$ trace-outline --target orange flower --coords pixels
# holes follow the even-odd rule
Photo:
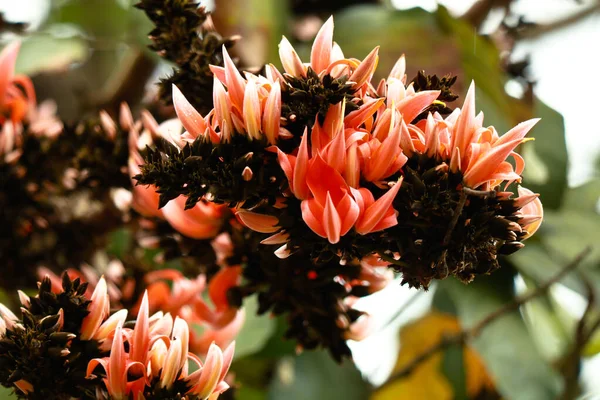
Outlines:
[[[532,236],[539,228],[543,219],[543,209],[541,201],[539,199],[539,195],[526,188],[519,186],[518,191],[519,196],[515,201],[517,207],[520,207],[520,212],[521,216],[519,223],[527,233],[522,239],[523,240]]]
[[[146,275],[148,286],[149,309],[158,310],[183,318],[191,324],[195,324],[204,328],[203,334],[199,335],[193,330],[190,337],[190,348],[195,352],[205,353],[208,349],[208,345],[214,341],[223,346],[228,345],[239,332],[245,319],[243,311],[229,305],[226,294],[230,288],[239,284],[241,277],[241,267],[226,267],[221,270],[213,277],[208,285],[208,296],[212,303],[212,307],[206,302],[202,295],[207,288],[204,275],[200,275],[194,280],[187,279],[177,270],[164,270],[152,272]]]
[[[219,232],[223,223],[223,216],[226,206],[213,203],[202,200],[198,201],[191,209],[185,210],[185,204],[186,200],[184,196],[180,196],[166,204],[162,210],[164,217],[174,229],[186,236],[195,239],[206,239],[215,237]]]
[[[353,226],[359,216],[360,208],[352,196],[349,187],[339,172],[325,162],[319,153],[311,160],[306,177],[306,182],[313,197],[302,201],[301,206],[303,219],[310,228],[318,235],[328,239],[330,243],[338,243],[341,236],[345,235]]]
[[[214,143],[221,141],[229,141],[232,134],[244,134],[251,140],[260,140],[264,138],[271,144],[275,144],[280,135],[290,136],[280,127],[281,107],[281,88],[279,80],[247,73],[243,78],[223,46],[224,67],[210,66],[215,76],[213,94],[214,110],[203,118],[185,98],[175,86],[173,90],[174,103],[178,116],[187,130],[193,138],[202,135],[209,138]]]
[[[303,64],[294,48],[284,36],[279,45],[279,53],[282,64],[286,73],[295,77],[306,77],[309,66],[314,72],[320,76],[328,74],[335,78],[347,75],[354,88],[362,92],[366,90],[378,63],[378,47],[372,50],[365,58],[362,62],[356,59],[349,59],[345,58],[343,52],[337,43],[333,42],[333,34],[334,26],[333,17],[330,17],[323,25],[320,29],[313,43],[309,64]]]
[[[97,358],[90,361],[87,368],[87,376],[90,377],[95,369],[99,366],[105,371],[106,376],[103,380],[111,398],[117,400],[127,400],[131,394],[134,399],[143,392],[146,379],[146,369],[144,364],[130,359],[128,354],[125,350],[125,337],[121,323],[116,327],[109,357],[103,358]]]
[[[444,120],[438,115],[430,115],[427,120],[423,131],[413,125],[411,132],[413,142],[420,144],[423,152],[447,162],[452,172],[460,172],[463,176],[463,181],[466,186],[476,189],[491,190],[503,182],[521,181],[521,176],[524,166],[524,162],[521,156],[513,151],[518,145],[528,140],[524,137],[528,132],[540,119],[534,119],[520,123],[504,135],[499,136],[493,127],[483,127],[483,114],[475,115],[475,86],[472,82],[467,95],[462,109],[457,109]],[[515,167],[505,160],[511,156],[515,161]]]
[[[20,46],[20,42],[13,42],[4,48],[0,54],[0,124],[4,124],[7,118],[14,124],[20,123],[26,116],[31,107],[35,107],[36,101],[35,93],[32,82],[26,75],[14,75],[15,65]],[[25,91],[20,90],[21,86]]]

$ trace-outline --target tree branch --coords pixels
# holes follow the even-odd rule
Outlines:
[[[461,17],[469,22],[478,30],[479,30],[491,11],[495,8],[500,8],[498,7],[508,9],[513,0],[479,0]]]
[[[516,298],[485,317],[471,327],[463,330],[456,334],[445,336],[437,343],[416,357],[401,370],[393,374],[383,386],[385,386],[397,380],[405,377],[409,375],[422,363],[438,352],[443,350],[453,345],[461,345],[479,336],[486,327],[496,320],[504,316],[517,309],[522,305],[546,293],[551,286],[559,281],[579,266],[585,257],[587,257],[591,251],[591,247],[587,247],[576,257],[555,275],[541,285],[530,292]]]
[[[534,24],[516,31],[515,34],[515,38],[519,40],[526,39],[533,39],[547,33],[562,29],[580,21],[594,14],[600,12],[600,0],[594,4],[579,11],[565,18],[546,24]]]

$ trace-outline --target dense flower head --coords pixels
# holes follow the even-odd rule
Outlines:
[[[209,342],[204,351],[207,360],[203,363],[192,351],[194,338],[185,319],[160,311],[150,315],[150,301],[152,294],[146,291],[142,297],[134,324],[126,322],[129,312],[126,308],[111,313],[107,284],[103,276],[98,280],[91,295],[86,295],[88,285],[77,278],[72,281],[66,273],[62,277],[61,291],[53,292],[50,278],[43,278],[36,297],[30,297],[19,290],[22,317],[18,318],[10,309],[0,303],[0,361],[3,367],[0,373],[0,382],[5,386],[15,388],[21,397],[42,396],[50,398],[65,396],[88,399],[109,395],[111,399],[167,398],[179,394],[188,399],[215,399],[230,386],[223,381],[233,357],[234,342],[227,338],[228,346],[224,352],[215,344]],[[212,297],[218,296],[218,291],[213,289]]]
[[[356,281],[356,269],[351,273],[342,270],[366,264],[390,267],[402,274],[404,284],[427,288],[432,280],[454,275],[467,283],[479,274],[487,274],[499,267],[497,255],[514,253],[538,228],[544,212],[537,195],[521,187],[516,198],[511,183],[520,182],[525,163],[516,150],[537,120],[525,121],[501,136],[493,127],[483,126],[483,114],[476,115],[474,83],[468,91],[462,108],[452,109],[447,105],[458,97],[451,90],[456,78],[420,75],[408,82],[404,55],[400,57],[386,77],[375,84],[372,80],[377,65],[379,48],[374,48],[363,60],[347,57],[333,39],[333,18],[328,19],[318,32],[311,50],[310,62],[303,62],[285,37],[278,46],[283,72],[272,65],[265,66],[263,76],[239,71],[223,48],[224,67],[212,66],[214,108],[203,117],[177,88],[173,88],[174,107],[185,132],[170,138],[171,147],[150,151],[136,179],[145,184],[156,184],[163,204],[184,195],[187,209],[204,200],[230,206],[243,226],[263,235],[260,245],[277,245],[274,254],[286,268],[293,289],[272,282],[279,276],[279,267],[265,268],[249,258],[243,275],[255,283],[241,290],[242,296],[259,290],[262,308],[289,312],[290,334],[307,348],[325,343],[338,356],[346,354],[344,347],[317,334],[309,334],[306,327],[325,323],[303,309],[315,306],[308,301],[291,303],[292,291],[314,286],[312,278],[332,291],[340,289],[327,280],[341,282]],[[350,307],[333,308],[330,317],[349,321],[338,334],[345,337],[361,315]],[[349,297],[348,293],[321,301],[328,304]],[[373,286],[383,288],[387,280]]]
[[[167,269],[148,273],[145,278],[150,299],[150,310],[158,310],[185,319],[189,324],[198,328],[203,328],[200,335],[197,330],[192,331],[189,341],[190,349],[196,353],[206,353],[211,343],[215,342],[220,346],[226,346],[230,344],[240,331],[245,319],[244,311],[231,305],[227,298],[227,292],[231,288],[240,284],[241,267],[228,267],[221,269],[207,284],[205,275],[200,275],[194,279],[185,278],[179,271]],[[202,296],[207,292],[210,303]]]
[[[121,106],[121,125],[129,127],[129,158],[128,163],[129,173],[132,178],[132,197],[131,204],[133,208],[143,216],[150,217],[156,217],[166,220],[175,230],[192,239],[207,239],[214,238],[221,230],[223,224],[224,206],[202,200],[198,201],[192,208],[186,208],[186,198],[180,196],[170,201],[159,210],[159,195],[154,187],[134,184],[133,177],[140,173],[139,165],[144,163],[141,152],[148,146],[159,140],[176,141],[181,145],[183,140],[181,136],[182,130],[182,123],[177,119],[171,119],[158,124],[152,115],[145,111],[142,114],[142,125],[143,129],[140,134],[140,124],[134,122],[129,109],[125,104]]]
[[[4,306],[0,306],[0,314],[3,321],[0,332],[1,342],[0,359],[3,367],[0,373],[0,381],[3,386],[16,388],[19,395],[27,397],[27,393],[35,393],[36,396],[52,398],[67,395],[78,398],[91,398],[95,390],[96,382],[85,379],[85,369],[88,361],[102,353],[102,342],[111,340],[109,326],[114,320],[127,317],[121,314],[108,319],[106,286],[102,278],[90,300],[85,295],[87,285],[78,279],[72,280],[64,273],[61,291],[57,293],[52,292],[50,280],[46,278],[40,282],[38,294],[33,298],[19,291],[22,318],[18,318]]]
[[[100,398],[123,399],[166,399],[175,397],[189,399],[216,399],[218,395],[229,388],[224,379],[233,358],[234,342],[224,352],[217,346],[211,343],[204,363],[195,355],[189,351],[190,331],[186,321],[178,317],[173,318],[170,314],[161,312],[149,316],[148,292],[143,296],[134,329],[124,328],[122,322],[118,323],[114,329],[109,356],[91,360],[87,368],[87,376],[92,379],[97,373],[103,376],[104,388],[100,388],[97,392]],[[190,371],[190,363],[195,364],[196,370]]]

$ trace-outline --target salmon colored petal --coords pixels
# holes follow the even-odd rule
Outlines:
[[[405,55],[403,54],[396,62],[393,67],[389,75],[389,78],[394,78],[403,81],[406,79],[405,74],[406,68],[406,64]]]
[[[281,108],[281,88],[278,80],[272,87],[266,102],[264,112],[262,123],[262,129],[270,144],[276,144],[278,137],[280,128]]]
[[[440,91],[430,90],[428,91],[421,91],[412,96],[409,96],[400,101],[396,105],[396,109],[401,112],[403,118],[406,123],[410,123],[439,97]]]
[[[217,310],[223,310],[230,307],[227,297],[227,291],[231,288],[239,285],[241,277],[241,267],[227,267],[220,269],[211,280],[209,284],[209,297]]]
[[[358,156],[357,144],[353,143],[348,150],[346,156],[346,160],[344,173],[344,177],[348,185],[352,188],[358,188],[360,181],[360,162]]]
[[[337,211],[340,216],[341,220],[341,226],[340,235],[343,236],[353,227],[358,218],[360,213],[360,209],[358,205],[354,200],[353,197],[348,194],[346,194],[342,199],[336,206]]]
[[[294,182],[293,178],[294,170],[296,162],[296,157],[292,155],[289,155],[283,152],[278,148],[276,148],[278,160],[278,162],[285,175],[287,179],[290,184],[290,188],[291,188],[293,192],[293,186]]]
[[[523,239],[524,240],[532,236],[539,228],[543,220],[544,213],[542,204],[537,195],[528,189],[520,186],[518,188],[519,198],[516,200],[523,199],[528,199],[535,195],[535,198],[522,207],[520,211],[524,218],[530,218],[530,223],[523,226],[527,233]]]
[[[189,102],[177,86],[173,84],[172,87],[172,94],[174,107],[179,119],[186,130],[195,137],[203,136],[207,128],[207,124],[204,119]]]
[[[273,233],[281,229],[277,225],[279,222],[277,218],[273,216],[262,214],[252,212],[240,209],[236,214],[247,227],[255,231],[262,233]]]
[[[325,232],[326,236],[330,243],[334,244],[339,242],[340,238],[341,228],[341,219],[334,205],[329,192],[327,192],[325,205],[323,213],[323,225]]]
[[[345,117],[344,122],[345,127],[351,127],[356,128],[363,124],[367,119],[372,117],[379,108],[385,103],[385,99],[381,98],[376,99],[368,99],[361,105],[359,109],[351,112]]]
[[[209,65],[209,67],[214,76],[215,77],[221,81],[221,83],[226,84],[226,81],[225,68],[223,67],[213,65]]]
[[[304,221],[309,227],[314,232],[319,236],[326,238],[327,236],[324,228],[322,222],[323,218],[324,208],[314,199],[302,200],[301,207],[302,217]]]
[[[524,140],[521,138],[503,144],[499,146],[495,146],[489,151],[483,155],[466,171],[463,179],[466,184],[473,188],[477,188],[481,184],[490,180],[490,175],[494,173],[499,166],[504,161],[517,145],[518,145]]]
[[[402,183],[402,177],[397,183],[382,196],[365,210],[364,213],[356,224],[356,229],[359,234],[366,234],[374,231],[376,225],[385,217],[387,212],[392,206],[393,201],[397,194]]]
[[[20,47],[21,43],[18,41],[16,41],[11,43],[4,48],[0,54],[0,101],[1,103],[14,76],[14,70],[16,61]]]
[[[103,276],[102,276],[95,288],[91,298],[91,302],[88,308],[89,313],[83,320],[80,332],[80,336],[82,340],[90,340],[94,335],[102,323],[109,313],[110,301],[109,301],[107,285]]]
[[[293,47],[284,35],[279,45],[279,54],[281,62],[285,71],[289,74],[296,77],[305,77],[306,75],[305,68],[297,53]]]
[[[340,173],[344,173],[345,169],[346,159],[346,150],[345,135],[343,131],[339,131],[327,147],[326,158],[327,163],[336,170]]]
[[[133,361],[137,361],[145,363],[150,344],[149,329],[149,315],[148,292],[144,291],[140,308],[138,312],[135,327],[134,327],[132,339],[130,345],[130,359]]]
[[[524,138],[529,131],[542,119],[539,118],[535,118],[520,123],[503,135],[494,143],[494,147],[500,146],[508,142]]]
[[[229,129],[233,126],[230,110],[231,106],[230,100],[221,81],[220,82],[216,77],[213,82],[213,101],[215,113],[215,118],[217,123],[221,129],[221,136],[226,140],[228,139],[227,135],[223,132],[227,129],[222,125],[226,124]]]
[[[223,366],[223,354],[218,346],[212,344],[209,349],[201,375],[196,387],[192,390],[202,399],[207,398],[215,389],[219,381],[219,380]]]
[[[305,128],[298,151],[293,177],[293,190],[296,197],[303,200],[309,198],[309,188],[307,182],[308,160],[308,133]]]
[[[245,88],[245,83],[244,79],[230,57],[224,45],[222,49],[226,83],[228,91],[233,103],[241,110],[243,104]]]
[[[356,69],[350,77],[350,81],[354,82],[353,88],[358,88],[362,87],[365,83],[371,79],[373,73],[377,66],[378,62],[378,56],[379,46],[377,46],[369,53]]]
[[[311,50],[310,62],[313,69],[318,75],[320,73],[328,67],[331,61],[331,55],[333,44],[333,34],[334,26],[333,17],[330,17],[319,30],[316,37]]]
[[[458,115],[458,118],[454,127],[454,133],[451,145],[452,148],[458,147],[462,155],[466,155],[467,146],[472,142],[472,136],[475,129],[475,83],[472,81],[467,93],[463,106]]]
[[[231,365],[233,358],[235,350],[235,341],[233,341],[225,350],[223,353],[223,362],[220,377],[219,375],[219,380],[222,381],[225,377]]]
[[[286,243],[289,238],[289,234],[283,231],[281,231],[267,238],[262,240],[260,243],[269,245]]]
[[[319,153],[315,158],[311,159],[307,174],[307,184],[316,201],[324,207],[326,200],[327,192],[331,196],[334,203],[339,202],[345,193],[349,192],[349,189],[345,181],[339,172],[327,164]]]
[[[258,95],[256,83],[251,81],[246,85],[243,101],[243,113],[244,125],[246,132],[250,138],[256,139],[260,139],[261,135],[260,131],[261,127],[261,112],[260,103]]]

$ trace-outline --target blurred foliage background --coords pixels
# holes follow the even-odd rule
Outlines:
[[[486,121],[503,133],[520,121],[534,117],[543,118],[533,132],[536,140],[522,145],[527,164],[524,179],[526,186],[540,193],[545,209],[545,223],[521,251],[503,260],[504,268],[487,278],[481,278],[467,286],[449,278],[426,292],[418,293],[398,286],[365,301],[364,308],[381,321],[375,339],[352,345],[356,363],[335,364],[325,352],[307,352],[297,356],[291,343],[281,340],[282,321],[253,315],[257,304],[246,304],[248,320],[239,338],[233,369],[237,383],[235,398],[251,400],[266,399],[551,399],[600,398],[600,384],[589,377],[600,377],[600,345],[598,295],[600,288],[600,217],[598,213],[600,179],[594,169],[599,163],[590,155],[597,147],[598,123],[566,124],[586,130],[565,134],[565,118],[539,97],[538,85],[552,85],[562,104],[571,103],[573,120],[594,120],[583,113],[595,109],[586,96],[600,89],[597,78],[589,72],[591,67],[554,49],[546,38],[569,36],[576,53],[590,51],[581,43],[600,40],[599,1],[490,0],[447,2],[448,7],[422,4],[425,8],[415,8],[403,1],[215,0],[213,18],[218,31],[225,35],[240,34],[243,39],[233,50],[245,65],[259,66],[266,62],[278,63],[277,45],[282,35],[293,39],[307,58],[309,45],[322,21],[332,13],[335,17],[335,39],[348,55],[362,59],[375,45],[381,45],[379,71],[384,75],[401,54],[406,54],[409,80],[421,69],[429,73],[458,75],[458,92],[463,93],[471,80],[477,82],[477,107],[486,110]],[[123,101],[139,105],[154,89],[153,83],[171,68],[146,48],[151,24],[130,0],[69,0],[1,2],[0,9],[7,21],[31,21],[24,37],[17,70],[32,76],[40,99],[56,98],[60,116],[70,120],[100,108],[114,109]],[[541,295],[489,323],[475,337],[446,345],[407,373],[402,373],[422,352],[478,323],[482,318],[548,281],[589,244],[593,249],[577,269]],[[568,69],[550,78],[535,57],[540,47]],[[595,172],[569,177],[569,157],[576,158],[577,169]],[[576,28],[591,23],[597,30]]]

